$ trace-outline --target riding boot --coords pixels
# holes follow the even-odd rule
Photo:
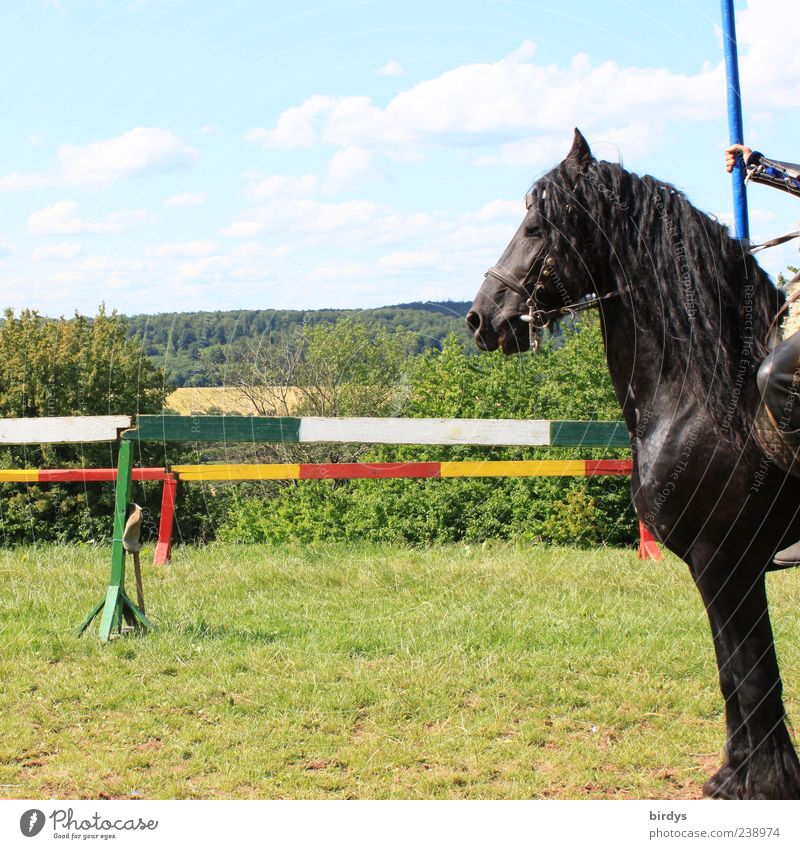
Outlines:
[[[773,559],[773,563],[778,566],[787,567],[800,566],[800,540],[792,545],[782,550],[777,552]]]
[[[757,377],[757,383],[763,400],[784,441],[796,456],[800,451],[800,331],[778,344],[760,366]],[[792,545],[776,553],[772,563],[781,567],[800,566],[800,540]]]

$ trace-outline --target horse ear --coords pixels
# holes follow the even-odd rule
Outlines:
[[[575,128],[572,147],[568,155],[567,159],[571,160],[580,166],[584,167],[589,165],[594,159],[588,144],[583,135],[578,128]]]

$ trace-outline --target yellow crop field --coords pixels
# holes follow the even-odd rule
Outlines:
[[[182,415],[202,414],[211,412],[238,413],[245,415],[256,415],[262,412],[237,389],[228,387],[191,387],[177,389],[166,398],[166,407]],[[286,414],[282,400],[285,396],[288,406],[288,412],[292,412],[297,406],[299,394],[295,387],[264,387],[260,390],[263,398],[264,413],[279,415]]]

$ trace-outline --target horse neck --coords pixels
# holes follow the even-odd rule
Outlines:
[[[602,302],[603,333],[612,381],[629,427],[640,416],[706,410],[716,429],[742,433],[750,430],[759,401],[753,375],[765,352],[767,328],[779,300],[768,279],[746,252],[745,245],[726,238],[723,230],[691,207],[678,192],[645,177],[627,186],[627,194],[638,199],[629,212],[611,196],[585,201],[588,208],[599,210],[593,226],[609,239],[592,239],[596,232],[588,228],[585,251],[592,268],[602,270],[595,281],[598,294],[620,293],[622,297]]]
[[[643,273],[637,277],[628,275],[625,280],[616,280],[613,285],[625,294],[620,298],[609,301],[604,305],[601,324],[611,379],[627,425],[632,432],[639,429],[640,422],[668,412],[679,418],[683,409],[695,415],[702,402],[695,389],[701,378],[695,358],[700,345],[727,346],[728,351],[742,349],[740,330],[723,317],[712,331],[697,320],[691,340],[687,339],[681,344],[674,344],[674,340],[685,337],[685,331],[670,325],[669,317],[665,315],[661,320],[650,319],[650,327],[645,317],[652,314],[641,306],[643,287],[657,285],[651,274]],[[725,371],[721,368],[713,375],[714,391],[728,393],[739,383],[752,379],[749,367],[745,378],[729,365]],[[736,402],[752,405],[752,395],[743,384],[741,395]],[[753,409],[748,411],[749,418],[756,413]]]
[[[663,348],[653,334],[636,327],[631,311],[621,301],[611,302],[602,308],[601,323],[602,332],[611,381],[630,433],[635,432],[643,419],[649,417],[657,401],[658,392],[663,390],[658,365],[663,358]]]

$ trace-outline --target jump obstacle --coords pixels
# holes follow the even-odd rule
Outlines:
[[[82,634],[101,611],[100,637],[104,642],[121,629],[123,620],[146,632],[152,624],[125,593],[125,553],[122,540],[133,474],[133,447],[136,442],[345,443],[412,445],[537,446],[600,448],[629,447],[629,436],[623,422],[598,422],[531,420],[251,417],[199,416],[139,416],[135,428],[122,431],[118,463],[110,583],[105,597],[94,607],[78,632]],[[631,460],[538,460],[534,461],[476,461],[421,463],[289,464],[223,464],[199,466],[173,466],[171,471],[181,480],[274,480],[436,477],[608,475],[630,475]],[[641,523],[639,557],[661,558],[657,545]]]
[[[121,628],[122,620],[146,630],[152,625],[124,591],[125,555],[122,540],[132,481],[163,481],[162,505],[154,565],[164,564],[170,557],[177,480],[192,481],[293,480],[630,475],[632,466],[631,460],[562,460],[312,464],[228,464],[176,465],[171,468],[133,468],[133,443],[147,441],[294,443],[309,442],[436,445],[482,445],[588,447],[624,447],[630,443],[623,423],[532,420],[301,418],[140,416],[135,429],[130,429],[131,419],[123,416],[0,419],[0,444],[75,444],[120,441],[118,469],[0,469],[0,482],[36,483],[116,481],[111,581],[105,598],[98,603],[81,626],[80,634],[103,609],[100,636],[104,641]],[[661,559],[658,545],[640,521],[639,557]]]
[[[0,419],[0,445],[82,444],[118,442],[121,433],[131,427],[132,419],[128,416],[75,416],[71,417],[52,417]],[[163,481],[158,539],[153,561],[155,566],[167,562],[170,556],[177,478],[165,468],[138,468],[131,471],[132,481]],[[119,469],[8,469],[0,470],[0,483],[83,483],[116,481]]]

